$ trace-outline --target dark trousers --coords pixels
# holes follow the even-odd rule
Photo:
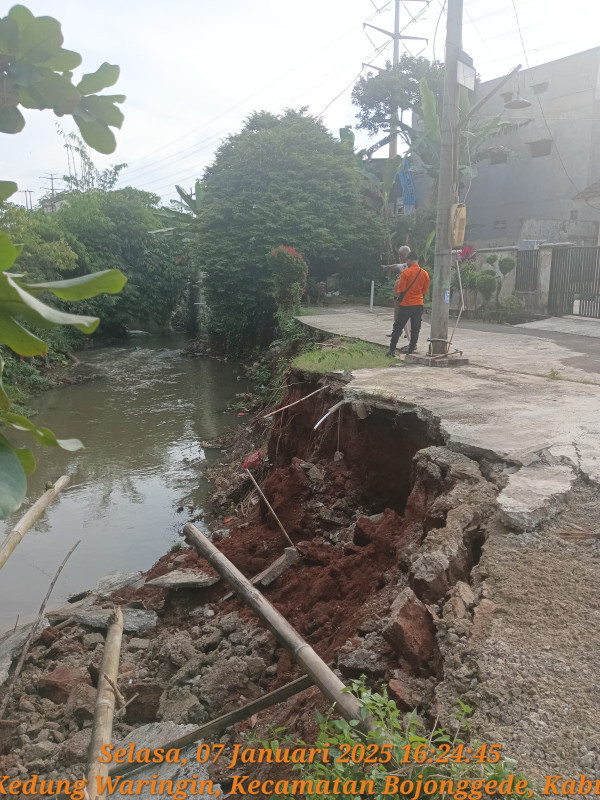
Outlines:
[[[393,355],[402,330],[410,318],[411,323],[411,333],[410,342],[408,346],[408,352],[413,352],[416,348],[421,327],[421,322],[424,306],[399,306],[398,313],[393,328],[390,344],[390,351]]]

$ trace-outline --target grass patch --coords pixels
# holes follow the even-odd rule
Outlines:
[[[336,339],[327,341],[310,351],[302,354],[293,360],[293,365],[300,369],[314,372],[351,371],[384,367],[399,363],[386,357],[384,348],[374,344],[346,339]]]

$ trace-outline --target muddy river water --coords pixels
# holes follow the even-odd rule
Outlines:
[[[29,401],[39,411],[35,422],[50,427],[59,438],[76,437],[82,439],[86,449],[73,453],[47,448],[36,448],[37,472],[29,479],[28,501],[16,515],[0,525],[0,537],[45,490],[45,484],[63,474],[71,475],[71,482],[25,537],[0,573],[0,633],[13,626],[19,614],[21,623],[35,615],[61,560],[78,539],[82,540],[59,578],[49,606],[61,604],[68,595],[93,586],[99,578],[114,570],[145,570],[180,539],[177,533],[187,518],[187,512],[177,513],[177,507],[190,504],[200,513],[208,487],[202,471],[220,452],[202,448],[200,442],[214,437],[238,420],[236,413],[224,411],[229,401],[247,387],[237,365],[206,358],[188,359],[181,356],[184,337],[133,335],[125,346],[90,350],[80,356],[102,375],[95,380],[46,392]]]

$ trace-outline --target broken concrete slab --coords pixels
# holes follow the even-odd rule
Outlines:
[[[108,598],[114,592],[126,587],[130,587],[134,589],[140,588],[145,583],[141,572],[127,572],[113,571],[99,580],[93,591],[94,594],[101,598]]]
[[[0,686],[5,683],[8,678],[10,669],[13,662],[19,655],[25,643],[33,623],[19,627],[15,630],[5,634],[0,638]],[[38,633],[41,633],[48,625],[47,620],[42,620],[38,627]]]
[[[50,611],[46,617],[53,623],[72,617],[79,624],[96,629],[107,629],[109,625],[109,620],[112,614],[112,609],[93,606],[90,597],[76,603]],[[122,607],[124,626],[124,631],[136,633],[152,629],[156,626],[158,619],[156,612],[152,611]]]
[[[567,495],[578,475],[572,467],[564,465],[552,465],[539,462],[522,468],[510,476],[507,484],[498,497],[498,502],[507,523],[512,527],[521,531],[532,530],[551,513],[555,511],[561,500]]]
[[[178,724],[168,721],[163,722],[146,724],[132,731],[129,736],[116,743],[117,746],[126,748],[132,742],[137,752],[142,748],[156,749],[163,746],[172,740],[187,733],[197,726],[190,724]],[[196,755],[197,750],[201,742],[195,742],[181,749],[181,761],[186,763],[164,763],[160,765],[160,780],[172,780],[175,785],[178,780],[197,780],[197,786],[202,787],[202,781],[209,781],[208,769],[204,765],[197,762]],[[147,780],[149,785],[151,779],[156,772],[156,765],[147,764],[131,772],[127,777],[136,780]],[[204,792],[194,793],[194,797],[200,800],[213,800],[214,797],[223,796],[220,785],[215,783],[211,787],[207,784]],[[151,794],[148,788],[144,788],[135,796],[140,800],[155,800],[155,795]]]
[[[145,585],[154,588],[175,589],[198,588],[207,588],[219,582],[220,578],[216,576],[209,575],[205,572],[195,571],[174,570],[164,575],[147,581]]]
[[[76,603],[84,599],[92,598],[107,599],[115,592],[126,587],[130,587],[136,589],[144,585],[144,580],[141,572],[137,571],[133,572],[113,571],[100,579],[94,589],[82,591],[70,596],[67,601],[71,603]]]

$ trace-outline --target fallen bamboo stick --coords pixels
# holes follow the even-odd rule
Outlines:
[[[246,468],[245,470],[248,474],[260,495],[266,504],[271,513],[275,519],[279,527],[283,533],[292,548],[297,549],[280,520],[256,481],[250,471]]]
[[[106,793],[98,793],[97,777],[105,779],[108,775],[108,765],[99,763],[102,746],[111,743],[113,718],[115,709],[115,692],[110,684],[116,685],[118,673],[121,644],[123,632],[123,615],[120,607],[116,606],[114,610],[114,620],[108,629],[99,676],[89,755],[87,778],[88,782],[87,786],[90,800],[104,800]]]
[[[38,615],[30,630],[24,645],[18,662],[0,707],[0,719],[2,719],[16,682],[21,672],[28,651],[35,637],[40,622],[43,616],[46,605],[61,572],[71,555],[80,543],[79,539],[67,554],[58,568],[51,582],[47,592],[39,610]]]
[[[217,735],[224,730],[234,724],[249,718],[254,714],[271,707],[305,690],[313,685],[312,679],[308,675],[303,676],[240,707],[196,728],[181,736],[173,739],[166,743],[157,744],[153,749],[160,747],[165,750],[174,749],[181,749],[194,742],[201,740],[205,740]],[[138,768],[141,764],[134,763],[130,764],[114,764],[109,771],[110,776],[117,774],[122,776]]]
[[[70,481],[69,476],[64,475],[57,480],[51,489],[47,490],[31,507],[23,516],[5,539],[0,548],[0,568],[1,570],[11,554],[21,541],[26,533],[33,524],[50,503]]]
[[[279,413],[300,403],[316,394],[326,388],[327,388],[327,384],[318,389],[294,402],[291,403],[274,411],[263,414],[257,417],[257,419],[268,418],[273,416]]]
[[[288,622],[244,576],[196,527],[188,523],[183,528],[184,537],[196,550],[198,554],[207,560],[266,624],[328,699],[335,703],[343,717],[348,721],[356,720],[358,729],[366,733],[370,729],[368,720],[363,719],[361,712],[364,708],[357,698],[347,691],[344,684]]]

